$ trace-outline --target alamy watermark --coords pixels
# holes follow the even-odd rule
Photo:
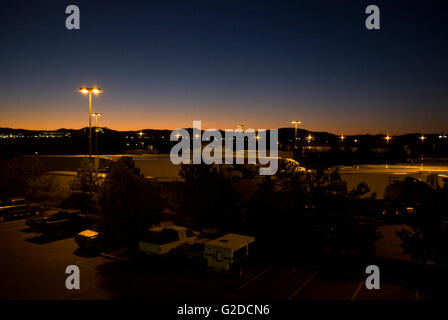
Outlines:
[[[221,131],[214,129],[201,130],[201,121],[193,121],[192,138],[186,129],[179,129],[173,130],[170,136],[170,140],[179,142],[171,148],[170,156],[171,162],[176,165],[181,164],[199,164],[203,163],[208,164],[243,164],[260,164],[259,175],[275,175],[278,169],[278,129],[273,129],[269,130],[269,136],[266,129],[259,129],[257,133],[254,129],[225,129],[223,138]],[[202,142],[209,142],[206,146],[202,146]],[[267,149],[268,138],[269,138],[269,147]],[[247,140],[247,150],[245,146]]]
[[[79,290],[80,288],[80,271],[78,266],[74,265],[70,265],[66,267],[65,272],[65,273],[70,275],[66,278],[65,285],[68,290],[75,290],[73,289]]]

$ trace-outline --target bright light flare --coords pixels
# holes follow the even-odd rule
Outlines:
[[[96,94],[102,93],[102,90],[99,88],[86,88],[82,87],[84,88],[80,88],[80,92],[83,94],[93,93]]]

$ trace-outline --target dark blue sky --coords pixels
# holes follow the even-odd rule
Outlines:
[[[63,127],[79,128],[85,126],[88,119],[87,98],[77,93],[78,87],[99,85],[105,93],[94,99],[94,111],[105,113],[100,124],[116,129],[166,128],[191,127],[193,120],[202,120],[204,127],[233,128],[242,122],[246,128],[272,128],[289,126],[289,120],[301,119],[304,127],[311,130],[324,130],[336,133],[365,133],[439,132],[448,129],[447,53],[448,9],[441,1],[318,1],[214,1],[149,1],[19,1],[2,0],[0,7],[0,25],[2,44],[0,55],[0,127],[51,129]],[[370,31],[365,28],[365,8],[371,4],[379,5],[381,12],[381,30]],[[71,4],[79,5],[81,13],[81,30],[65,29],[65,7]]]

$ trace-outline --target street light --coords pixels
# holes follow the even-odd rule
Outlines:
[[[97,94],[101,93],[103,91],[99,88],[80,88],[80,92],[83,94],[88,94],[89,96],[89,156],[91,159],[92,153],[92,136],[91,127],[92,109],[92,103],[91,101],[92,93]]]
[[[93,115],[95,118],[95,154],[98,154],[98,117],[102,116],[102,113],[92,113],[92,117]]]
[[[301,121],[293,120],[295,121],[291,121],[292,125],[293,123],[295,127],[295,134],[294,145],[294,149],[297,149],[297,133],[298,125],[301,124]]]

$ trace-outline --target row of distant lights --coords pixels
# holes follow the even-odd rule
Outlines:
[[[295,125],[297,130],[297,128],[298,124],[301,124],[303,122],[295,120],[290,122]],[[309,134],[307,138],[306,136],[306,140],[307,140],[309,144],[314,138]],[[443,134],[439,135],[439,139],[444,139],[448,138],[448,136],[442,133]],[[388,135],[383,138],[388,142],[393,138],[388,134]],[[347,138],[343,135],[343,134],[339,137],[342,142]],[[423,134],[422,136],[418,138],[423,142],[426,138],[427,139]],[[353,141],[356,143],[358,142],[358,139],[355,138]],[[242,127],[242,125],[240,125],[237,127]],[[299,139],[300,141],[300,138],[296,138]]]
[[[195,139],[199,139],[200,137],[200,135],[195,135],[194,137]],[[219,138],[215,139],[218,141],[218,140],[222,141],[226,139],[224,138]],[[260,135],[259,137],[258,135],[253,138],[258,140],[260,139]],[[231,139],[235,140],[237,138],[235,137],[231,137],[233,138],[228,138],[228,140],[233,140]],[[179,134],[177,134],[176,137],[178,139],[182,136]]]
[[[448,138],[448,136],[444,134],[440,135],[439,134],[439,139],[444,139]],[[383,138],[387,141],[387,142],[392,139],[392,137],[388,135]],[[423,141],[428,138],[426,137],[423,135],[418,138]],[[346,137],[343,135],[341,135],[340,138],[343,141]],[[309,136],[307,137],[308,141],[311,141],[312,138],[313,137]],[[355,144],[357,142],[359,141],[356,139],[354,139]]]
[[[0,138],[3,139],[13,139],[20,138],[18,139],[25,138],[61,138],[65,136],[70,136],[70,134],[60,135],[46,134],[42,134],[31,136],[25,136],[21,134],[13,135],[15,134],[3,135],[5,134],[1,135],[0,134]]]
[[[48,135],[40,134],[41,135],[27,136],[27,138],[58,138],[63,136],[61,135],[51,135],[53,134]],[[7,135],[2,134],[4,135],[0,135],[1,140],[2,139],[15,138],[25,138],[25,136],[21,134],[15,135],[11,134]],[[315,138],[310,135],[306,137],[306,141],[310,142]],[[445,134],[437,136],[440,139],[447,139],[448,137],[446,134]],[[388,141],[392,139],[388,134],[387,136],[383,138]],[[422,136],[418,138],[423,141],[424,140],[428,138],[422,135]],[[346,138],[343,134],[342,136],[339,137],[343,142]],[[126,139],[134,139],[134,137],[132,136],[126,136]],[[356,143],[359,141],[356,139],[352,140]],[[196,135],[195,138],[199,139],[199,135]],[[139,133],[140,137],[142,137],[143,133]],[[258,139],[261,137],[257,136],[254,138]],[[180,134],[175,137],[180,138]],[[71,134],[66,134],[67,137]],[[164,137],[165,136],[160,137],[163,139]],[[222,141],[225,138],[221,138]],[[235,137],[232,138],[235,139]],[[231,140],[231,138],[228,139]]]

